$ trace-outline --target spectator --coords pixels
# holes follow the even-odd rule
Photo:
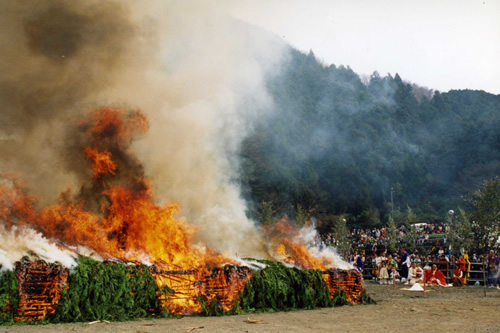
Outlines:
[[[389,275],[388,266],[388,261],[386,260],[382,260],[380,269],[379,270],[379,274],[378,276],[380,285],[381,284],[389,284]]]
[[[453,271],[453,285],[458,286],[463,286],[464,284],[463,276],[463,272],[460,267],[460,265],[457,265],[455,269]]]
[[[398,264],[396,260],[391,256],[393,255],[389,255],[388,258],[388,260],[387,269],[390,276],[390,279],[394,279],[398,274],[397,272],[398,268]]]
[[[445,287],[446,285],[447,287],[446,280],[446,279],[443,273],[438,269],[436,264],[433,264],[431,270],[426,271],[425,276],[426,282],[430,284],[433,284]]]
[[[381,264],[381,257],[376,254],[378,253],[374,252],[374,256],[372,260],[373,269],[372,271],[372,275],[375,279],[378,278]]]
[[[486,259],[487,264],[488,280],[488,287],[493,287],[496,285],[500,290],[498,279],[498,270],[500,263],[500,259],[496,254],[494,250],[490,250],[490,252]]]
[[[362,257],[357,253],[359,252],[355,252],[353,263],[353,264],[358,271],[361,272],[364,270],[364,265]]]
[[[408,282],[405,284],[413,285],[416,283],[423,283],[423,268],[419,267],[414,261],[408,271]]]
[[[470,277],[470,270],[471,264],[469,258],[468,251],[465,251],[463,258],[465,262],[465,267],[464,272],[465,270],[464,279],[464,284],[467,284],[467,282]]]
[[[407,280],[408,276],[408,272],[409,268],[411,265],[411,258],[407,251],[403,248],[401,251],[402,254],[401,259],[401,273],[402,279]]]

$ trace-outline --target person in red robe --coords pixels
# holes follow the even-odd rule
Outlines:
[[[453,271],[453,284],[456,286],[462,286],[464,285],[463,276],[463,272],[460,267],[461,266],[457,266]]]
[[[465,259],[463,255],[461,255],[457,261],[456,263],[459,269],[463,272],[465,272],[466,268],[466,263]]]
[[[435,264],[434,263],[431,270],[426,271],[425,275],[426,283],[431,284],[433,284],[441,286],[447,286],[446,279],[443,273],[439,270]]]

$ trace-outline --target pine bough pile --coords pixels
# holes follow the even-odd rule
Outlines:
[[[0,273],[0,324],[6,325],[18,322],[49,322],[53,323],[94,321],[98,320],[121,321],[138,318],[174,316],[163,301],[175,295],[175,291],[166,287],[158,288],[152,267],[114,262],[99,262],[86,257],[80,257],[76,268],[70,271],[56,264],[48,264],[41,260],[31,261],[26,258],[16,263],[16,271],[4,271]],[[352,304],[367,304],[374,303],[366,294],[360,274],[356,271],[332,270],[325,272],[286,267],[282,263],[267,261],[258,261],[266,264],[266,268],[252,271],[252,275],[242,291],[238,293],[230,310],[221,298],[217,296],[209,298],[199,297],[198,301],[201,306],[200,315],[215,315],[236,314],[269,311],[285,311],[293,309],[310,309],[318,307],[328,307]]]

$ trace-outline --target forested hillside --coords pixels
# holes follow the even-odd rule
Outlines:
[[[242,148],[242,174],[243,193],[252,204],[248,213],[259,220],[287,214],[293,218],[311,215],[322,221],[327,229],[336,216],[345,215],[350,226],[384,225],[393,208],[395,221],[402,221],[409,206],[421,221],[436,221],[444,219],[448,210],[464,206],[462,196],[477,189],[483,181],[500,174],[500,95],[494,95],[481,91],[452,91],[441,93],[407,83],[398,75],[381,76],[376,72],[368,79],[363,80],[349,68],[322,65],[311,52],[307,55],[291,49],[290,57],[277,76],[273,77],[268,84],[275,103],[269,117],[262,118],[252,134],[245,141]]]

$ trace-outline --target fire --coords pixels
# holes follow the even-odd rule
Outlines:
[[[37,210],[37,202],[17,180],[0,181],[0,220],[4,221],[6,228],[24,225],[31,226],[48,238],[54,240],[62,247],[86,246],[105,259],[152,264],[150,269],[160,288],[167,287],[173,292],[161,298],[170,313],[184,314],[200,312],[203,301],[208,304],[216,299],[227,312],[234,304],[237,296],[253,276],[249,268],[236,266],[234,260],[194,242],[197,231],[196,227],[176,217],[180,210],[179,205],[173,202],[158,206],[154,200],[151,180],[144,175],[142,165],[128,149],[133,139],[148,130],[147,118],[139,111],[127,111],[119,109],[103,108],[91,112],[90,116],[79,123],[75,137],[79,139],[83,153],[82,163],[88,162],[90,170],[85,176],[87,180],[75,195],[68,191],[63,193],[59,203]],[[330,263],[312,255],[308,247],[299,240],[299,233],[285,218],[273,225],[264,228],[273,251],[280,260],[302,268],[326,271]],[[50,299],[44,297],[45,311],[52,312],[61,290],[51,286]],[[35,263],[28,270],[30,274],[37,271],[41,266]],[[331,275],[328,283],[338,283]],[[60,277],[65,281],[66,272]],[[32,307],[42,309],[37,304]]]
[[[214,267],[210,270],[168,271],[159,269],[153,265],[152,273],[155,277],[158,287],[170,287],[174,292],[161,297],[163,305],[167,308],[169,313],[184,314],[189,314],[200,312],[202,308],[200,300],[203,300],[207,305],[217,298],[225,311],[229,311],[235,303],[237,295],[243,291],[246,284],[253,276],[249,268],[232,265],[226,265],[219,267]]]
[[[110,146],[122,149],[126,149],[137,135],[147,132],[149,125],[146,116],[138,110],[130,111],[126,111],[121,109],[105,108],[101,108],[91,112],[89,119],[80,121],[79,125],[82,130],[87,134],[90,139],[92,144],[102,146]]]
[[[55,239],[67,246],[83,245],[95,251],[104,258],[122,260],[132,262],[146,262],[153,263],[162,271],[187,271],[196,272],[189,281],[183,283],[193,284],[207,274],[209,267],[215,267],[234,262],[226,257],[194,243],[197,228],[187,222],[175,219],[180,210],[178,205],[172,202],[162,206],[154,204],[151,182],[142,172],[143,168],[127,150],[133,137],[146,131],[148,127],[146,117],[138,111],[129,112],[107,108],[103,108],[92,112],[89,118],[79,123],[80,130],[84,135],[86,145],[83,149],[92,171],[92,176],[88,185],[84,185],[79,194],[69,199],[67,194],[60,203],[36,211],[36,201],[17,183],[12,182],[11,186],[0,185],[0,193],[1,207],[0,216],[7,226],[29,224],[41,231],[48,238]],[[174,310],[178,313],[189,311],[196,312],[200,307],[194,303],[203,290],[193,291],[189,288],[193,294],[178,300]],[[90,196],[99,203],[94,211],[86,209],[86,199]],[[165,285],[173,289],[183,288],[171,278]],[[164,286],[159,273],[157,279],[159,285]]]
[[[19,288],[20,303],[17,312],[16,320],[26,319],[43,320],[47,314],[54,313],[67,280],[69,274],[68,270],[58,265],[52,264],[48,264],[43,261],[36,261],[22,260],[16,264],[16,275],[17,279],[20,283]]]
[[[272,225],[265,226],[265,231],[266,235],[269,239],[273,252],[277,255],[279,259],[287,263],[306,269],[318,269],[323,271],[326,270],[329,264],[326,260],[314,257],[304,243],[300,241],[300,235],[298,229],[294,228],[287,219],[286,216]]]
[[[111,157],[111,153],[107,151],[101,152],[94,148],[88,147],[85,151],[86,156],[93,164],[93,178],[97,179],[104,175],[108,173],[113,175],[117,175],[116,174],[117,165],[112,161]]]

